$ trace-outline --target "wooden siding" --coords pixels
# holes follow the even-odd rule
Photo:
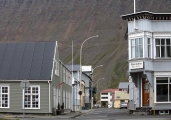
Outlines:
[[[9,85],[10,93],[9,92],[10,99],[9,97],[10,101],[9,104],[10,108],[2,108],[1,107],[0,112],[6,112],[21,113],[23,112],[22,105],[23,90],[20,86],[20,82],[19,81],[17,82],[7,82],[3,81],[5,82],[0,81],[0,86],[1,84],[5,85]],[[30,82],[30,85],[37,85],[39,86],[40,84],[40,109],[25,109],[25,113],[48,113],[49,111],[49,94],[48,90],[49,90],[48,82],[47,81],[45,82]]]

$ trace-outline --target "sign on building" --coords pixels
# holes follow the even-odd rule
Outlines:
[[[130,62],[129,65],[130,69],[139,69],[143,68],[143,61],[138,61],[140,62]]]
[[[92,70],[92,66],[82,66],[82,71],[85,72],[91,72]]]

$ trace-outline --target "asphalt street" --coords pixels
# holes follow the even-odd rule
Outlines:
[[[116,109],[104,108],[100,108],[98,109],[97,109],[92,112],[90,112],[88,113],[75,118],[77,120],[171,120],[171,115],[142,115],[144,116],[140,115],[132,115],[128,114],[126,109]]]
[[[50,119],[55,120],[171,120],[171,115],[134,115],[128,114],[126,109],[120,109],[104,108],[99,108],[94,110],[93,110],[85,113],[81,115],[74,118],[67,118],[67,116],[62,118],[46,117],[41,116],[40,118],[26,118],[23,120],[52,120]],[[69,117],[69,114],[68,115]]]

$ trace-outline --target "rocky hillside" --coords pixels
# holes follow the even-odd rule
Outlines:
[[[121,19],[120,15],[128,14],[133,12],[133,0],[0,0],[0,41],[3,42],[30,41],[58,41],[60,53],[60,57],[62,61],[66,64],[70,64],[71,60],[72,40],[74,44],[74,64],[79,64],[79,57],[80,47],[83,41],[87,38],[95,35],[99,35],[99,38],[94,38],[86,42],[83,47],[82,56],[82,65],[91,65],[94,67],[101,64],[104,66],[100,67],[94,71],[94,75],[95,81],[102,77],[106,77],[105,81],[98,82],[103,85],[99,89],[110,87],[116,87],[119,81],[127,81],[126,75],[127,67],[127,42],[124,38],[127,23]],[[136,7],[137,11],[165,12],[171,12],[171,0],[136,0]]]

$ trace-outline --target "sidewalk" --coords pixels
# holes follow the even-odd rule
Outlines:
[[[81,115],[86,114],[90,112],[95,111],[93,110],[89,109],[91,110],[83,110],[80,112],[65,112],[61,115],[55,115],[57,116],[49,115],[41,115],[27,114],[24,115],[24,118],[74,118]],[[23,118],[23,114],[15,114],[17,115],[13,114],[0,114],[0,118],[10,119],[14,119],[14,118],[18,119]]]

